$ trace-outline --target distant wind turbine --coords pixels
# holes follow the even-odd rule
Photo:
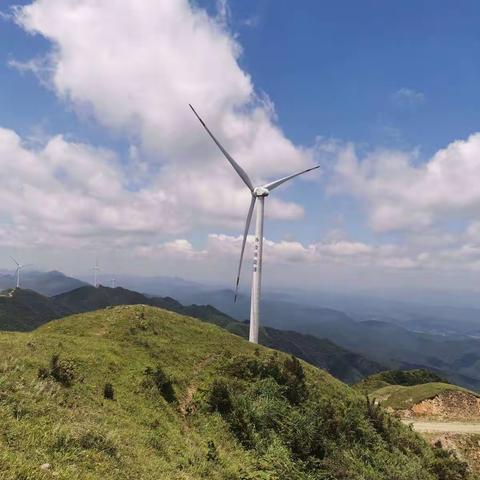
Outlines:
[[[95,264],[93,268],[92,269],[94,273],[94,287],[98,287],[98,283],[97,278],[98,272],[100,269],[100,267],[98,263],[98,258],[96,258]]]
[[[19,263],[16,259],[11,256],[10,257],[12,260],[16,265],[16,288],[20,288],[20,271],[24,268],[28,266],[30,266],[30,264],[23,265]]]
[[[302,171],[263,185],[255,187],[245,171],[242,168],[230,155],[223,147],[206,125],[191,105],[189,105],[195,115],[215,143],[251,192],[251,201],[247,216],[246,221],[241,250],[235,290],[235,302],[237,298],[242,263],[246,241],[256,200],[258,200],[254,249],[253,274],[252,282],[251,301],[250,320],[249,341],[258,344],[260,304],[262,263],[263,239],[264,209],[264,201],[271,191],[289,180],[302,174],[313,170],[319,168],[319,166],[312,167]]]

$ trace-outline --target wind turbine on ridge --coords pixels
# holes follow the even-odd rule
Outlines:
[[[98,283],[97,278],[98,272],[100,269],[100,267],[98,263],[98,258],[96,258],[95,264],[93,268],[92,269],[94,273],[94,287],[98,287]]]
[[[22,269],[30,265],[30,264],[23,265],[19,263],[16,259],[11,256],[10,257],[12,260],[16,265],[16,288],[20,288],[20,273],[21,269]]]
[[[253,343],[258,343],[260,312],[261,278],[262,268],[263,238],[264,212],[264,201],[270,192],[282,184],[300,175],[319,168],[319,165],[304,170],[260,186],[254,186],[247,174],[242,168],[230,155],[223,147],[196,112],[192,105],[189,105],[193,112],[204,128],[237,173],[249,189],[251,193],[251,199],[249,209],[247,214],[241,250],[235,290],[235,302],[237,298],[240,276],[246,241],[250,226],[253,211],[257,200],[256,224],[254,248],[253,273],[251,296],[250,324],[249,331],[249,341]]]

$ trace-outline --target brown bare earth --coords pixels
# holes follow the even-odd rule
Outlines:
[[[458,457],[468,463],[473,472],[480,473],[480,399],[471,393],[451,390],[443,392],[433,398],[424,400],[414,405],[409,409],[398,412],[405,423],[409,424],[432,444],[455,451]]]
[[[433,398],[424,400],[412,406],[410,409],[400,412],[401,416],[405,418],[419,418],[417,417],[427,418],[444,419],[450,421],[466,420],[471,421],[480,421],[480,399],[471,393],[451,390],[443,392]]]

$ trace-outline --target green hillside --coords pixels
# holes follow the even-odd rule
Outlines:
[[[411,370],[390,370],[371,375],[354,385],[354,388],[369,394],[381,388],[392,385],[407,386],[411,386],[434,382],[449,383],[437,374],[425,369],[415,369]]]
[[[238,321],[209,305],[194,305],[184,306],[172,298],[148,297],[140,293],[119,287],[115,288],[84,286],[50,298],[22,289],[16,289],[13,296],[4,298],[4,303],[0,303],[0,330],[21,331],[32,330],[42,324],[68,314],[86,312],[112,306],[139,304],[151,305],[203,320],[217,325],[243,337],[248,338],[248,325]],[[384,369],[381,365],[366,358],[359,354],[350,352],[328,340],[289,331],[284,331],[271,328],[262,328],[260,332],[260,342],[264,345],[292,354],[314,365],[327,370],[336,377],[348,383],[356,382],[365,376]]]
[[[1,292],[0,297],[0,330],[19,331],[29,331],[53,319],[62,317],[73,312],[63,306],[55,303],[48,298],[31,290],[15,288]]]
[[[0,396],[0,470],[2,480],[30,480],[55,478],[65,480],[153,479],[310,480],[378,480],[455,480],[471,478],[463,464],[443,450],[431,447],[411,430],[326,373],[286,355],[252,344],[215,326],[153,307],[133,306],[113,308],[74,316],[47,324],[30,333],[0,333]]]
[[[374,391],[370,395],[378,401],[385,407],[390,407],[396,410],[401,410],[408,409],[414,405],[425,400],[433,398],[441,393],[449,391],[457,391],[466,392],[478,396],[476,393],[458,386],[446,383],[438,382],[432,382],[411,386],[391,385],[385,386]]]

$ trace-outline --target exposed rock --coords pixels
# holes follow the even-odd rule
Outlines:
[[[412,406],[409,412],[411,415],[403,415],[407,417],[413,416],[418,417],[433,417],[451,420],[468,419],[480,418],[480,399],[471,393],[459,391],[445,391],[431,399],[428,399]]]

